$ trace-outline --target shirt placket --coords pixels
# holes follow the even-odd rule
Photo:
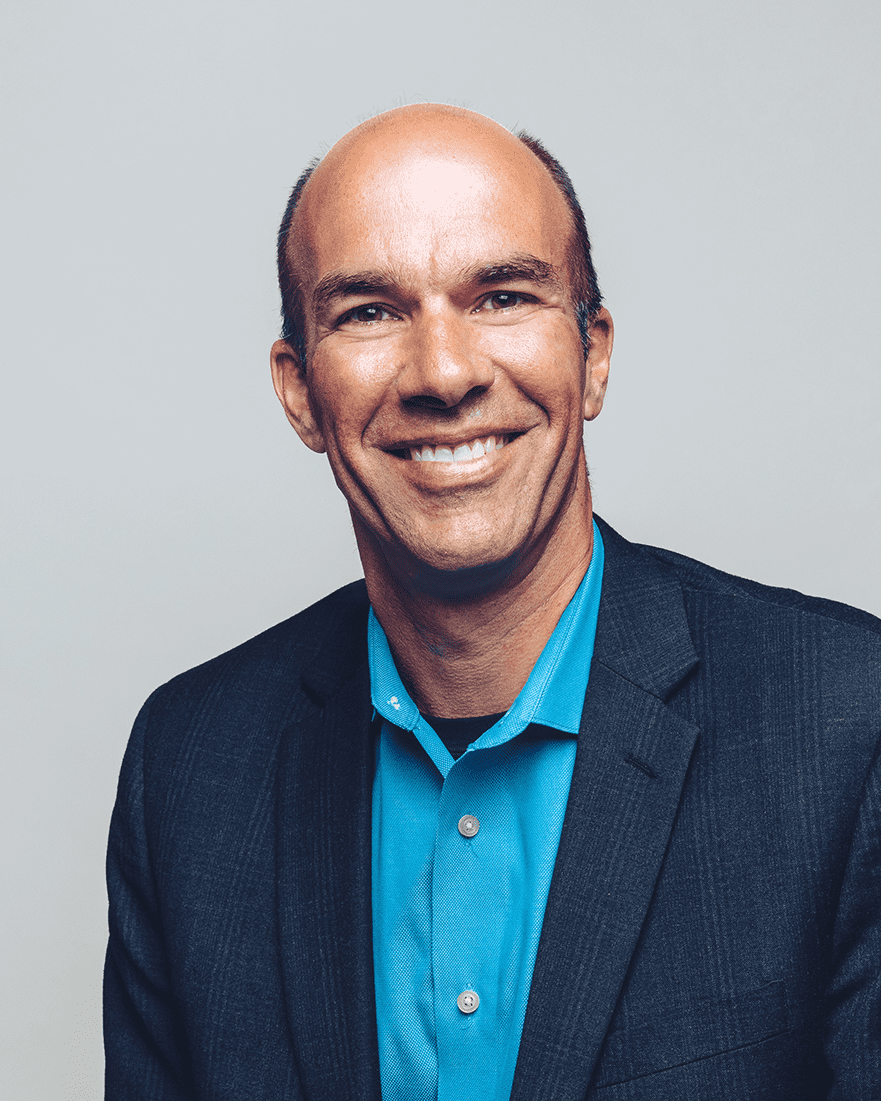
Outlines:
[[[494,842],[500,824],[494,821],[493,797],[484,780],[476,780],[472,752],[462,756],[446,775],[440,797],[432,882],[432,952],[438,1063],[438,1101],[461,1101],[478,1093],[481,1098],[494,1098],[495,1068],[493,1053],[498,1042],[497,953],[494,949],[494,930],[487,917],[493,909],[488,898],[497,854]]]

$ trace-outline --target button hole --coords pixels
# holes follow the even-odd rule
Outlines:
[[[626,762],[642,772],[651,779],[658,779],[658,773],[645,761],[631,753],[626,753],[625,758]]]

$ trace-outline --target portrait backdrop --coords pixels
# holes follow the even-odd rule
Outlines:
[[[597,510],[629,539],[667,546],[743,576],[849,602],[881,615],[879,371],[879,6],[872,0],[632,0],[531,3],[446,0],[445,4],[182,0],[9,0],[4,10],[2,230],[3,672],[0,812],[3,818],[2,1096],[9,1101],[89,1101],[101,1095],[100,984],[107,923],[102,861],[119,765],[134,713],[155,685],[275,623],[361,573],[346,509],[325,464],[292,433],[271,390],[267,353],[278,331],[274,238],[290,187],[305,164],[366,116],[409,102],[440,99],[536,134],[570,171],[585,208],[602,287],[618,331],[605,410],[585,432]]]

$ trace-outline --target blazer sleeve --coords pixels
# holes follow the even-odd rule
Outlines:
[[[843,882],[834,934],[832,979],[829,987],[826,1035],[826,1055],[834,1077],[828,1101],[863,1101],[881,1096],[881,754],[876,747],[875,761],[868,775],[860,805]]]
[[[149,699],[138,717],[122,764],[116,804],[112,815],[107,862],[109,909],[109,939],[104,975],[105,1101],[180,1101],[194,1097],[185,1032],[172,987],[145,827],[144,738],[150,707]]]

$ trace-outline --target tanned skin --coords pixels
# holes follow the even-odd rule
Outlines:
[[[399,671],[420,711],[451,718],[504,712],[512,705],[591,560],[592,506],[582,441],[582,421],[598,416],[604,399],[613,337],[612,317],[602,308],[591,327],[587,358],[579,332],[566,260],[572,222],[563,198],[542,163],[513,134],[474,112],[429,103],[388,112],[352,130],[326,155],[304,189],[286,245],[305,301],[306,362],[282,339],[272,346],[274,386],[290,421],[308,447],[327,454],[338,485],[348,500],[371,603],[390,643]],[[456,449],[480,440],[475,455],[450,462]]]

